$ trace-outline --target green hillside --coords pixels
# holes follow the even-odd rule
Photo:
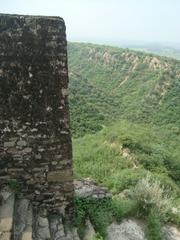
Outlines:
[[[180,62],[176,60],[138,52],[111,47],[90,44],[74,43],[69,43],[68,49],[69,59],[70,93],[70,102],[72,126],[74,137],[81,136],[87,133],[94,133],[103,128],[103,125],[109,124],[117,119],[127,119],[134,122],[152,123],[160,125],[165,124],[172,124],[178,128],[180,125],[180,93]]]
[[[180,60],[180,49],[178,45],[178,47],[176,46],[172,47],[174,46],[169,46],[163,45],[165,46],[158,44],[151,44],[153,45],[149,44],[150,45],[146,44],[143,44],[145,45],[135,46],[129,46],[128,48],[136,50],[141,51],[148,53],[153,53],[158,55],[163,56],[174,58]]]
[[[180,135],[171,128],[158,127],[154,125],[140,124],[134,124],[127,121],[123,120],[117,122],[110,127],[105,128],[96,134],[84,136],[73,141],[74,151],[74,170],[77,177],[90,177],[107,186],[113,191],[117,193],[127,188],[134,186],[138,179],[146,175],[148,171],[159,178],[162,182],[162,183],[171,188],[179,193],[178,187],[180,182],[180,147],[178,143],[180,142]]]
[[[120,197],[123,190],[133,192],[139,180],[149,175],[158,182],[165,192],[165,196],[171,194],[173,201],[172,207],[180,208],[180,118],[180,61],[168,58],[145,53],[105,46],[77,43],[69,43],[68,48],[69,59],[70,95],[69,94],[73,144],[74,172],[76,178],[91,178],[108,187],[113,194],[112,204],[117,201],[121,219],[127,216],[127,212],[131,216],[138,215],[141,211],[141,217],[146,218],[151,212],[142,213],[144,204],[142,201],[140,208],[136,205],[137,201],[130,198],[125,200]],[[167,221],[180,225],[180,217],[168,211]],[[100,226],[108,222],[109,217],[101,210],[101,220],[105,215],[107,220],[99,221],[99,215],[93,218],[97,221],[96,227]],[[81,203],[79,214],[76,221],[82,220],[82,206],[85,205]],[[155,235],[161,233],[154,229]],[[103,237],[103,230],[98,231]],[[161,238],[147,238],[150,240],[159,239]],[[150,203],[150,210],[154,209]],[[131,209],[129,205],[137,207]],[[159,217],[159,221],[163,220]]]
[[[120,173],[116,164],[120,164],[120,168],[128,168],[128,164],[133,165],[129,161],[124,161],[123,151],[127,152],[135,161],[140,169],[150,170],[152,172],[165,174],[178,183],[180,179],[180,149],[178,144],[180,137],[180,62],[175,60],[143,53],[111,47],[90,44],[74,43],[69,43],[68,49],[69,59],[70,91],[70,105],[72,128],[74,138],[85,136],[74,141],[75,169],[80,169],[74,172],[83,176],[91,176],[100,181],[109,176],[110,172],[102,173],[104,170],[98,166],[104,164],[108,169],[114,171],[115,175]],[[117,146],[111,149],[110,145]],[[96,135],[86,135],[92,133]],[[96,171],[90,168],[96,168]]]

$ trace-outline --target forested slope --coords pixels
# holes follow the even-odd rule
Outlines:
[[[134,122],[152,123],[160,125],[165,124],[172,124],[177,127],[180,125],[180,73],[180,62],[176,60],[149,54],[111,47],[79,43],[69,43],[68,49],[69,59],[70,93],[70,102],[72,126],[74,136],[81,136],[87,133],[94,133],[104,127],[102,126],[108,124],[117,119],[127,119]]]
[[[180,133],[180,61],[169,58],[134,51],[111,47],[90,44],[74,43],[69,43],[68,48],[69,59],[70,95],[69,94],[73,141],[74,173],[77,178],[89,177],[106,186],[110,189],[114,196],[119,198],[124,190],[132,193],[139,180],[150,175],[156,181],[160,181],[162,188],[173,198],[173,206],[180,208]],[[173,215],[169,214],[168,220],[178,225],[180,221],[179,215]],[[145,212],[142,217],[146,217]],[[138,212],[138,206],[135,211]],[[123,206],[121,202],[119,206]],[[133,217],[135,213],[131,213]]]

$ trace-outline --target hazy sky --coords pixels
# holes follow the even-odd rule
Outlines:
[[[176,43],[180,43],[180,0],[0,0],[0,13],[15,13],[41,15],[54,15],[63,17],[66,23],[68,40],[73,41],[84,41],[106,43],[113,43],[125,41],[148,42],[160,42],[164,43],[168,42]]]

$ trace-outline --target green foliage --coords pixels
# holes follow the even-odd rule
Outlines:
[[[159,188],[165,186],[169,189],[170,193],[176,200],[180,198],[180,144],[180,109],[179,105],[180,99],[180,62],[175,60],[144,53],[136,52],[131,50],[91,44],[69,43],[68,48],[69,60],[70,94],[69,98],[70,102],[71,124],[73,137],[74,172],[77,178],[86,177],[92,178],[106,186],[115,194],[117,194],[125,189],[129,189],[133,190],[135,185],[150,172],[154,179],[159,182]],[[111,204],[111,211],[104,212],[103,208],[94,216],[94,205],[88,205],[93,212],[87,210],[87,203],[82,204],[78,212],[76,222],[78,222],[79,230],[82,237],[86,217],[90,216],[98,232],[103,236],[105,227],[109,218],[114,217],[120,221],[125,216],[138,211],[138,206],[129,202],[121,204],[113,200],[113,204]],[[177,216],[173,215],[169,212],[169,220],[177,224],[178,220]],[[151,206],[148,211],[142,214],[148,215],[151,210]]]
[[[172,200],[168,193],[167,189],[164,188],[164,186],[161,186],[160,182],[149,175],[146,176],[146,177],[140,180],[139,181],[135,187],[134,190],[133,198],[137,203],[141,215],[145,216],[149,214],[153,211],[154,212],[156,212],[157,216],[163,220],[167,219],[167,214],[170,210],[172,206]]]
[[[92,240],[103,240],[103,237],[98,233],[96,234],[95,235]]]
[[[75,214],[74,223],[77,228],[78,226],[78,233],[81,238],[84,236],[85,224],[86,219],[89,218],[95,229],[100,235],[104,237],[106,234],[106,229],[107,227],[112,221],[111,204],[111,200],[105,200],[81,199],[77,198],[76,200],[75,198]]]
[[[87,133],[94,133],[100,130],[106,125],[119,118],[139,122],[153,123],[160,125],[173,123],[174,126],[179,127],[180,121],[179,117],[180,113],[180,106],[179,108],[180,97],[179,93],[180,89],[179,73],[180,65],[179,61],[175,60],[125,49],[91,44],[75,43],[69,43],[68,46],[70,81],[69,87],[70,91],[70,103],[72,130],[74,137],[84,136]]]
[[[180,226],[180,214],[178,213],[175,214],[174,212],[173,214],[171,210],[168,214],[168,222],[169,222],[178,226],[179,228]]]
[[[122,199],[118,197],[114,197],[112,203],[112,212],[114,217],[117,222],[121,222],[125,217],[133,216],[137,215],[137,207],[136,202],[129,199]]]
[[[79,199],[79,198],[75,200],[75,216],[74,223],[77,228],[78,228],[78,232],[80,237],[83,238],[84,234],[85,226],[85,221],[88,217],[89,218],[95,229],[100,235],[104,237],[106,233],[106,229],[107,227],[112,221],[113,216],[111,212],[111,200],[107,200],[83,199]]]
[[[161,233],[161,224],[160,220],[158,216],[155,212],[151,211],[148,216],[147,219],[147,239],[150,240],[162,240]]]
[[[75,200],[74,207],[75,210],[74,215],[74,223],[75,227],[79,228],[78,229],[78,233],[81,239],[82,238],[83,238],[85,231],[85,222],[87,217],[86,214],[87,210],[87,206],[86,202],[85,202],[80,199],[76,198]]]
[[[111,211],[111,202],[109,201],[99,201],[99,200],[94,202],[92,201],[88,207],[88,215],[90,220],[94,227],[96,232],[100,233],[101,236],[105,237],[106,235],[106,230],[109,224],[112,222],[113,218]]]
[[[108,187],[112,189],[113,193],[118,193],[124,190],[124,189],[128,189],[134,187],[138,181],[140,179],[146,175],[147,173],[148,172],[142,169],[134,169],[130,168],[128,169],[123,169],[120,171],[114,176],[110,176],[109,179],[108,184],[107,182]]]
[[[179,195],[179,190],[178,183],[180,174],[180,164],[179,160],[180,150],[176,143],[180,141],[180,136],[172,133],[171,127],[167,128],[164,132],[164,128],[157,127],[152,124],[150,129],[148,124],[135,124],[125,121],[119,121],[119,122],[110,127],[104,129],[100,132],[94,135],[87,135],[81,138],[73,140],[74,152],[74,170],[76,177],[90,177],[107,186],[115,193],[119,192],[130,187],[134,187],[138,180],[146,175],[148,171],[151,171],[156,178],[160,181],[162,185],[166,185],[172,191],[173,195]],[[129,151],[126,157],[122,154],[125,150]]]
[[[180,209],[180,197],[178,198],[176,198],[173,202],[173,209],[170,209],[172,210],[168,212],[168,221],[178,226],[179,228],[180,226],[180,213],[179,215]]]
[[[86,199],[76,198],[75,201],[75,205],[74,224],[78,229],[79,236],[83,239],[85,227],[85,223],[86,219],[90,219],[90,220],[99,236],[99,239],[104,238],[106,236],[106,232],[107,226],[111,224],[113,220],[120,222],[124,217],[133,216],[136,214],[137,210],[135,203],[131,200],[124,200],[117,197],[112,199],[101,199],[103,200],[97,199]]]

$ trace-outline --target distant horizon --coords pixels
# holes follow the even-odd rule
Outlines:
[[[5,14],[41,15],[50,16],[60,16],[65,20],[67,31],[67,37],[68,41],[87,42],[115,45],[124,44],[134,44],[139,45],[146,44],[150,45],[157,44],[180,47],[180,33],[179,28],[180,16],[179,12],[180,8],[180,0],[128,0],[124,1],[118,0],[70,0],[30,0],[26,1],[18,0],[10,0],[2,1],[1,3],[1,12]]]
[[[158,42],[142,41],[124,40],[115,41],[99,40],[68,40],[68,42],[77,43],[83,43],[92,44],[103,45],[126,48],[137,47],[159,47],[163,48],[164,47],[168,47],[173,49],[177,49],[180,50],[180,43],[168,42]]]

